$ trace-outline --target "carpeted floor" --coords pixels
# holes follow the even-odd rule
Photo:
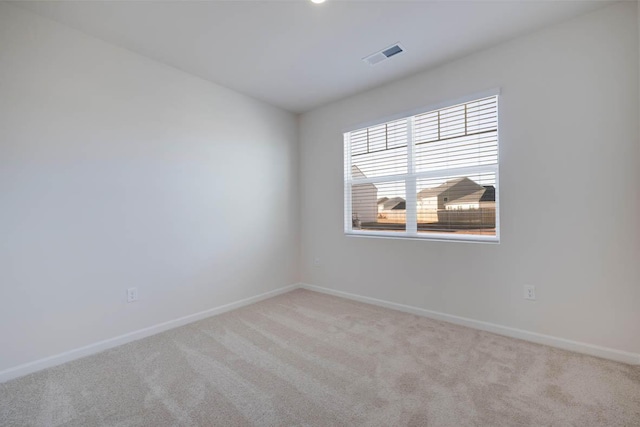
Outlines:
[[[4,426],[157,426],[411,426],[640,426],[640,368],[607,361],[304,290],[297,290],[271,299],[0,385],[0,424]]]

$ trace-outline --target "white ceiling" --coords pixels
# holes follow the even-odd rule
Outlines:
[[[327,0],[324,4],[316,5],[307,0],[286,1],[90,1],[19,2],[21,6],[111,43],[152,58],[203,78],[294,112],[304,112],[326,103],[417,72],[536,29],[605,6],[607,1],[397,1],[351,1]],[[375,66],[366,65],[361,58],[399,41],[407,51]]]

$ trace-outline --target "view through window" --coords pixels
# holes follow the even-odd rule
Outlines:
[[[492,96],[345,133],[345,233],[356,234],[462,240],[498,241],[498,96]]]

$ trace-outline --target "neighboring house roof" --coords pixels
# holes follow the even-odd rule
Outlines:
[[[406,200],[400,197],[395,197],[390,199],[386,201],[382,202],[383,206],[383,210],[402,210],[406,209]]]
[[[467,194],[461,197],[450,198],[447,202],[443,203],[446,205],[452,205],[473,204],[477,204],[480,200],[486,190],[483,188],[470,194]]]
[[[446,204],[459,203],[477,203],[480,201],[495,201],[495,187],[491,186],[481,186],[474,181],[466,177],[462,177],[450,180],[436,187],[425,189],[419,192],[417,196],[419,200],[431,197],[437,197],[445,193],[448,198]]]
[[[421,191],[417,195],[418,199],[422,199],[428,197],[435,197],[440,195],[447,191],[454,199],[458,194],[460,198],[484,188],[467,177],[462,177],[460,178],[452,179],[436,187],[431,188],[427,188]]]
[[[482,202],[495,202],[496,198],[494,197],[496,196],[495,191],[495,187],[493,186],[483,186],[486,190],[482,196],[480,200]]]
[[[356,165],[352,165],[352,178],[367,178],[367,177]],[[377,188],[374,184],[370,183],[365,183],[367,184],[355,184],[354,187],[363,187],[365,186],[370,187],[377,190]]]
[[[382,197],[377,200],[377,204],[380,205],[380,204],[385,202],[389,200],[389,198],[387,197]]]

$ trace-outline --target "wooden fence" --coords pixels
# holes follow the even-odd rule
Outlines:
[[[496,223],[496,208],[477,208],[479,209],[442,210],[419,210],[417,213],[417,220],[419,224],[436,224],[444,226],[457,226],[477,228],[494,228]],[[405,210],[391,211],[383,211],[378,214],[377,223],[384,224],[406,224],[406,214]]]

